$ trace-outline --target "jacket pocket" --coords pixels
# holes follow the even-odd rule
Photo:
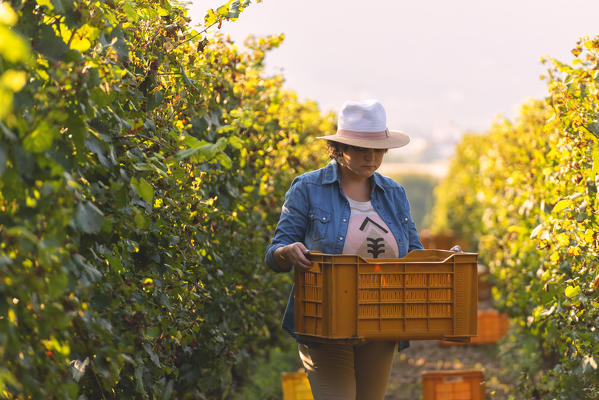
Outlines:
[[[328,228],[329,228],[331,217],[331,213],[316,207],[310,210],[309,215],[310,224],[309,231],[309,236],[312,241],[322,241],[326,237]]]

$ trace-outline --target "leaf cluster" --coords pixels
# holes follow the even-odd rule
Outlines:
[[[226,18],[235,19],[249,2],[231,1],[208,16],[204,32],[192,29],[184,7],[166,1],[17,0],[0,3],[0,94],[11,102],[0,101],[0,394],[7,398],[101,399],[106,398],[226,398],[245,380],[244,369],[255,356],[281,343],[280,316],[290,278],[269,274],[261,259],[291,177],[322,162],[325,149],[311,139],[318,132],[332,130],[332,115],[322,115],[314,102],[299,102],[295,93],[282,89],[282,76],[263,76],[264,54],[282,42],[282,37],[250,38],[244,53],[224,35],[206,30]],[[5,38],[20,44],[7,48]]]
[[[436,213],[440,229],[449,227],[470,238],[478,238],[478,249],[484,262],[488,263],[494,279],[496,304],[512,316],[512,331],[503,346],[504,358],[514,368],[516,381],[522,397],[536,399],[593,399],[599,397],[599,376],[598,372],[599,336],[596,331],[599,321],[599,271],[596,266],[599,255],[599,203],[597,192],[599,181],[599,139],[597,127],[599,107],[599,39],[581,39],[573,51],[576,58],[571,65],[548,59],[547,81],[550,97],[524,104],[514,122],[500,118],[484,135],[467,136],[460,145],[449,175],[439,191]]]

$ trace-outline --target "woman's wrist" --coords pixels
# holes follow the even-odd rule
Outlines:
[[[282,269],[288,270],[289,266],[288,260],[287,259],[284,253],[284,248],[287,246],[284,246],[277,248],[274,253],[274,256],[276,264]]]

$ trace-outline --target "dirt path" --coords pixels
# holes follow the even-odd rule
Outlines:
[[[427,370],[454,370],[477,369],[483,370],[486,386],[487,400],[508,400],[509,387],[505,381],[506,371],[501,368],[497,352],[497,345],[459,346],[441,346],[438,341],[411,341],[411,347],[396,355],[385,400],[416,400],[422,398],[421,373]]]

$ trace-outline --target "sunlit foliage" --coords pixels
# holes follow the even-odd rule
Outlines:
[[[313,101],[299,102],[295,93],[282,89],[283,77],[263,74],[265,53],[282,43],[282,36],[249,40],[245,51],[220,33],[212,33],[224,19],[235,19],[250,1],[232,1],[208,13],[203,27],[192,29],[184,7],[168,1],[16,0],[0,3],[0,272],[0,398],[116,399],[151,398],[225,398],[243,381],[247,360],[281,341],[279,322],[289,281],[268,272],[261,259],[291,177],[324,162],[324,149],[310,137],[333,129],[332,115],[322,115]]]
[[[461,145],[444,187],[465,199],[459,202],[439,191],[437,219],[469,238],[478,236],[481,258],[490,266],[496,286],[494,294],[497,305],[512,316],[512,332],[502,346],[504,357],[514,372],[517,394],[515,398],[540,399],[599,399],[599,331],[599,266],[599,203],[597,192],[599,181],[599,38],[581,40],[573,51],[576,58],[571,65],[548,59],[548,99],[523,104],[516,121],[498,120],[485,135],[467,137]]]

